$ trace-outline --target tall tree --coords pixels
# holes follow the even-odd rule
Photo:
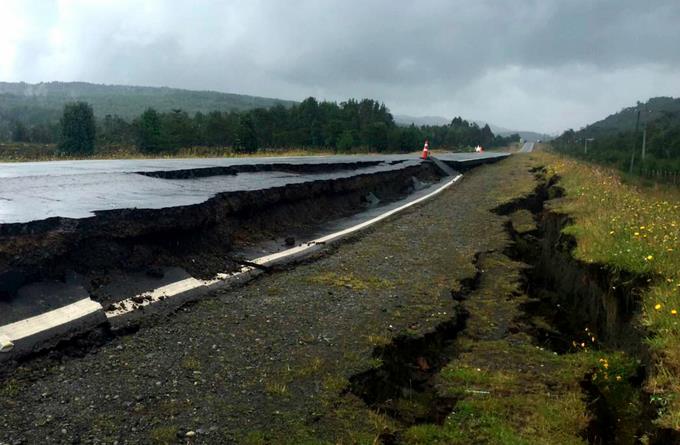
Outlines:
[[[93,111],[91,106],[84,102],[65,104],[62,117],[60,121],[61,131],[59,143],[58,147],[60,152],[70,154],[89,154],[93,153],[95,148],[96,126]]]
[[[163,140],[166,144],[168,149],[175,149],[192,145],[196,140],[195,129],[192,120],[187,113],[180,109],[174,109],[169,113],[165,113],[161,115],[161,132],[163,136]]]
[[[337,150],[343,152],[347,152],[352,149],[355,144],[355,141],[351,131],[346,129],[339,137],[337,143]]]
[[[242,152],[248,153],[252,153],[256,151],[258,147],[258,142],[253,119],[249,112],[241,117],[241,121],[238,130],[238,140],[237,149]]]
[[[15,142],[28,142],[30,141],[28,129],[26,127],[21,121],[16,121],[14,127],[12,131],[12,140]]]
[[[367,126],[366,133],[366,140],[367,144],[370,148],[379,152],[382,152],[386,150],[388,145],[388,129],[387,125],[383,122],[374,122]]]
[[[163,141],[161,131],[161,122],[159,114],[153,108],[149,108],[136,120],[135,124],[137,136],[137,144],[139,149],[144,152],[151,153],[155,153],[161,151],[163,148]]]
[[[488,124],[487,124],[481,129],[480,140],[480,144],[485,147],[488,147],[492,145],[494,140],[494,135],[490,128]]]

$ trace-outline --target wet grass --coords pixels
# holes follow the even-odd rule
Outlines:
[[[534,218],[532,213],[525,209],[521,209],[509,215],[512,226],[514,230],[520,234],[527,233],[536,230],[537,228]]]
[[[174,426],[167,426],[163,427],[159,427],[154,429],[150,432],[150,438],[153,443],[159,445],[168,445],[177,443],[177,438],[178,428]]]
[[[253,153],[241,153],[236,151],[231,147],[217,147],[197,146],[181,148],[174,152],[156,153],[144,153],[139,151],[133,146],[109,146],[99,147],[93,154],[72,156],[58,153],[55,144],[12,143],[10,144],[0,144],[0,162],[34,162],[66,160],[101,160],[124,159],[190,158],[223,157],[233,158],[254,157],[303,156],[312,156],[346,154],[379,154],[365,149],[359,149],[345,153],[339,153],[331,149],[316,148],[263,149]]]
[[[559,354],[542,345],[534,337],[538,316],[520,317],[532,300],[523,294],[521,274],[524,266],[500,254],[492,253],[482,256],[478,266],[484,271],[479,288],[464,302],[471,315],[464,336],[459,340],[458,349],[465,351],[441,371],[438,381],[439,396],[458,400],[452,412],[441,425],[427,424],[412,426],[399,435],[399,443],[418,444],[438,443],[443,444],[490,443],[520,444],[645,443],[648,438],[641,433],[643,413],[647,410],[639,388],[640,361],[621,352],[598,350],[597,339],[587,331],[563,333],[567,346]],[[537,229],[530,212],[520,210],[508,215],[513,228],[518,233],[532,232]],[[508,166],[526,163],[535,167],[546,161],[543,157],[533,155],[504,163]],[[518,186],[525,189],[536,183],[515,172]],[[513,194],[502,187],[494,193],[501,203]],[[550,320],[541,320],[548,331],[553,329]]]
[[[575,223],[565,229],[566,233],[574,236],[576,240],[575,256],[584,262],[602,264],[613,270],[625,271],[649,279],[649,287],[642,295],[643,312],[641,321],[649,333],[648,343],[653,357],[653,368],[645,384],[661,414],[658,420],[658,426],[680,430],[680,302],[680,189],[668,187],[646,187],[639,184],[626,183],[614,170],[587,164],[550,154],[541,154],[544,164],[549,166],[551,172],[560,176],[560,186],[565,189],[566,196],[551,205],[552,210],[572,215]]]
[[[0,397],[9,399],[13,398],[18,394],[21,389],[19,382],[15,378],[10,378],[4,382],[0,388]]]
[[[436,383],[440,395],[458,400],[452,412],[442,425],[416,425],[403,433],[402,444],[458,444],[477,443],[530,444],[571,444],[584,443],[582,435],[588,424],[587,409],[581,388],[581,381],[594,363],[588,353],[563,356],[537,345],[534,338],[527,334],[528,326],[521,325],[522,306],[528,299],[522,292],[521,273],[526,266],[499,253],[488,253],[480,257],[478,267],[484,271],[478,288],[464,303],[470,314],[467,327],[457,346],[463,353],[443,369]]]

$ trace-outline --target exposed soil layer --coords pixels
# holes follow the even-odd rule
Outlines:
[[[537,230],[520,233],[509,221],[508,228],[513,238],[513,245],[508,251],[511,257],[522,260],[533,266],[527,273],[527,291],[537,298],[532,310],[539,311],[541,306],[548,309],[561,332],[577,333],[581,337],[596,335],[599,343],[637,355],[643,355],[641,343],[642,335],[636,322],[640,311],[640,293],[646,284],[648,277],[635,276],[621,272],[615,272],[601,265],[583,263],[573,258],[572,251],[577,241],[571,236],[565,235],[561,230],[572,222],[568,215],[559,214],[544,208],[545,201],[561,197],[564,191],[556,185],[559,178],[553,177],[547,180],[542,169],[535,172],[539,180],[539,184],[534,193],[529,196],[499,207],[495,211],[500,214],[508,215],[521,210],[529,210],[536,218]],[[545,332],[546,340],[555,351],[566,352],[578,337],[549,335]],[[584,332],[587,327],[589,334]]]
[[[321,173],[345,170],[352,170],[379,165],[382,161],[361,161],[357,162],[319,163],[296,164],[286,163],[255,164],[251,164],[211,167],[190,169],[168,170],[146,172],[137,172],[140,174],[151,177],[166,179],[190,179],[214,176],[233,175],[240,173],[265,172],[276,171],[294,173]],[[400,163],[404,161],[395,161],[390,164]]]
[[[416,181],[432,183],[440,179],[438,171],[431,165],[425,164],[392,171],[361,174],[340,179],[314,181],[261,190],[221,193],[201,204],[152,210],[134,209],[97,212],[96,216],[82,219],[55,218],[23,224],[0,225],[0,297],[10,297],[25,283],[43,280],[62,280],[68,274],[74,272],[86,278],[88,289],[97,299],[97,288],[105,286],[111,273],[148,270],[151,274],[165,266],[179,266],[197,278],[212,278],[216,273],[235,270],[239,263],[230,257],[234,247],[243,247],[259,241],[293,234],[327,221],[357,213],[374,203],[376,197],[384,202],[401,198],[413,191]],[[163,172],[176,178],[223,174],[219,169],[198,169],[200,170]],[[337,168],[358,167],[352,163]],[[312,165],[303,168],[329,168]],[[285,166],[281,168],[301,168],[301,166]],[[234,168],[252,168],[247,165]]]

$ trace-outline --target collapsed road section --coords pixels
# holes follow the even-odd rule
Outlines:
[[[0,218],[0,339],[2,345],[0,359],[14,358],[53,345],[56,341],[109,323],[106,312],[116,316],[167,298],[171,292],[182,295],[174,304],[197,298],[208,289],[240,282],[264,268],[267,261],[251,264],[255,258],[287,257],[276,251],[297,249],[290,258],[304,256],[314,249],[302,248],[299,240],[314,239],[337,230],[341,221],[346,226],[363,227],[361,219],[375,220],[384,205],[406,199],[419,200],[435,193],[427,187],[443,181],[435,191],[453,181],[441,179],[452,172],[438,165],[402,156],[364,157],[290,158],[267,162],[261,159],[230,161],[221,160],[179,163],[159,161],[108,165],[104,161],[36,164],[4,172]],[[448,166],[461,170],[503,158],[503,154],[466,155],[441,156]],[[390,212],[398,211],[403,205],[395,205]]]

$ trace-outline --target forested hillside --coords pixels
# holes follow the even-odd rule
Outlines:
[[[340,103],[317,100],[311,97],[299,103],[256,98],[244,99],[237,103],[246,109],[224,111],[229,95],[215,96],[211,93],[135,87],[101,87],[86,84],[85,88],[94,99],[93,104],[69,95],[69,88],[63,84],[50,94],[27,93],[19,99],[17,87],[5,85],[16,106],[4,104],[6,125],[0,140],[32,144],[59,144],[59,152],[78,156],[90,155],[106,147],[134,148],[143,153],[171,153],[186,147],[232,147],[235,151],[253,152],[259,149],[329,149],[344,152],[353,150],[385,152],[403,152],[421,149],[424,139],[429,139],[431,148],[468,149],[478,144],[485,147],[502,146],[520,140],[518,135],[503,137],[494,135],[488,124],[482,127],[458,117],[443,125],[427,126],[398,126],[385,104],[370,99],[350,100]],[[87,142],[80,143],[71,134],[87,134]],[[102,110],[117,110],[126,114],[110,113],[102,115]],[[254,108],[245,106],[261,102],[265,104]],[[83,128],[95,128],[94,132],[82,132]],[[143,110],[135,115],[130,115],[135,108]],[[111,88],[118,93],[107,95]]]
[[[649,99],[646,103],[639,103],[634,106],[628,107],[599,121],[589,125],[582,130],[588,137],[593,137],[599,134],[604,134],[634,130],[637,120],[637,113],[640,109],[640,121],[643,125],[645,122],[652,122],[670,115],[680,113],[680,98],[664,97],[657,97]]]
[[[180,109],[191,114],[199,112],[205,113],[213,111],[241,111],[277,105],[290,106],[296,102],[275,99],[210,91],[196,91],[168,88],[110,85],[103,85],[79,82],[53,82],[34,84],[0,82],[0,140],[7,140],[13,126],[18,122],[29,128],[34,127],[35,139],[46,142],[49,138],[48,133],[56,131],[55,125],[58,121],[66,103],[77,101],[88,102],[92,107],[96,117],[103,118],[108,115],[115,116],[130,121],[150,107],[162,112]]]
[[[600,121],[589,125],[578,131],[569,130],[553,141],[553,146],[559,151],[593,161],[617,166],[622,170],[662,180],[677,182],[680,174],[680,98],[657,97],[615,113]]]

